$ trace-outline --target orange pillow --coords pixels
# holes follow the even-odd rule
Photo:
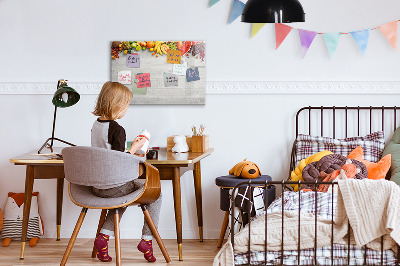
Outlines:
[[[388,172],[391,165],[391,154],[388,154],[382,158],[379,162],[375,163],[367,161],[363,159],[363,151],[361,146],[356,147],[353,151],[346,157],[350,159],[355,159],[365,164],[367,168],[368,172],[368,179],[372,179],[376,180],[385,178],[387,173]]]

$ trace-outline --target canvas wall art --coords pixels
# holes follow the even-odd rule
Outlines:
[[[206,53],[204,41],[113,41],[111,44],[111,81],[119,82],[125,85],[131,90],[134,96],[131,104],[190,104],[205,105],[206,77]]]

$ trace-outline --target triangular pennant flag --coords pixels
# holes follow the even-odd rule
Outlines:
[[[215,4],[221,0],[210,0],[209,7],[211,7]]]
[[[252,23],[252,31],[251,38],[253,38],[258,32],[266,23]]]
[[[292,29],[293,28],[284,24],[279,23],[275,23],[276,41],[276,49],[278,49],[278,48],[290,32]]]
[[[302,51],[302,57],[304,58],[307,52],[315,37],[317,33],[317,32],[310,31],[299,29],[300,43],[301,41]]]
[[[383,34],[394,49],[396,50],[397,46],[397,37],[398,25],[398,21],[392,21],[394,22],[387,23],[378,27]]]
[[[365,54],[368,44],[369,37],[370,33],[370,29],[365,29],[367,30],[357,31],[351,32],[352,35],[357,44],[361,51],[363,55]]]
[[[340,38],[342,34],[338,33],[325,33],[323,35],[328,51],[331,57],[332,58],[337,48],[339,41]]]
[[[241,15],[245,4],[242,2],[238,0],[233,0],[233,4],[231,12],[231,17],[230,15],[229,23],[231,23],[235,20]]]

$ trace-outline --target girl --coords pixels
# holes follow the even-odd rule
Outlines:
[[[93,124],[91,132],[91,145],[94,147],[100,147],[125,152],[125,148],[126,136],[124,128],[118,124],[115,120],[120,119],[126,114],[133,95],[127,87],[117,82],[106,82],[103,86],[97,100],[96,106],[93,114],[100,117]],[[99,235],[94,242],[95,247],[97,250],[97,256],[99,260],[108,262],[113,260],[108,254],[108,241],[110,236],[114,236],[114,225],[113,216],[116,210],[109,210]],[[93,187],[93,194],[102,198],[120,197],[131,193],[136,190],[141,188],[145,184],[135,181],[136,176],[133,176],[130,182],[115,187]],[[137,247],[139,251],[144,252],[144,258],[151,263],[157,260],[153,255],[152,242],[152,233],[146,221],[145,220],[142,232],[142,239]],[[162,198],[161,194],[157,201],[147,205],[149,211],[156,226],[158,226],[159,216]],[[143,157],[146,155],[137,155],[136,152],[143,146],[146,141],[144,138],[136,138],[133,142],[128,152],[135,156]],[[117,209],[119,210],[120,220],[127,207]],[[138,158],[138,162],[145,160],[142,158]]]

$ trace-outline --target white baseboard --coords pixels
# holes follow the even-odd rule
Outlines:
[[[247,82],[243,81],[210,81],[206,83],[206,94],[221,94],[400,94],[400,81],[270,81],[261,81],[257,82],[251,81]],[[53,94],[57,83],[43,83],[39,82],[27,83],[18,83],[0,83],[0,94],[8,95],[19,94]],[[87,82],[75,83],[71,82],[69,85],[74,88],[82,95],[94,95],[98,94],[102,86],[103,82]]]

